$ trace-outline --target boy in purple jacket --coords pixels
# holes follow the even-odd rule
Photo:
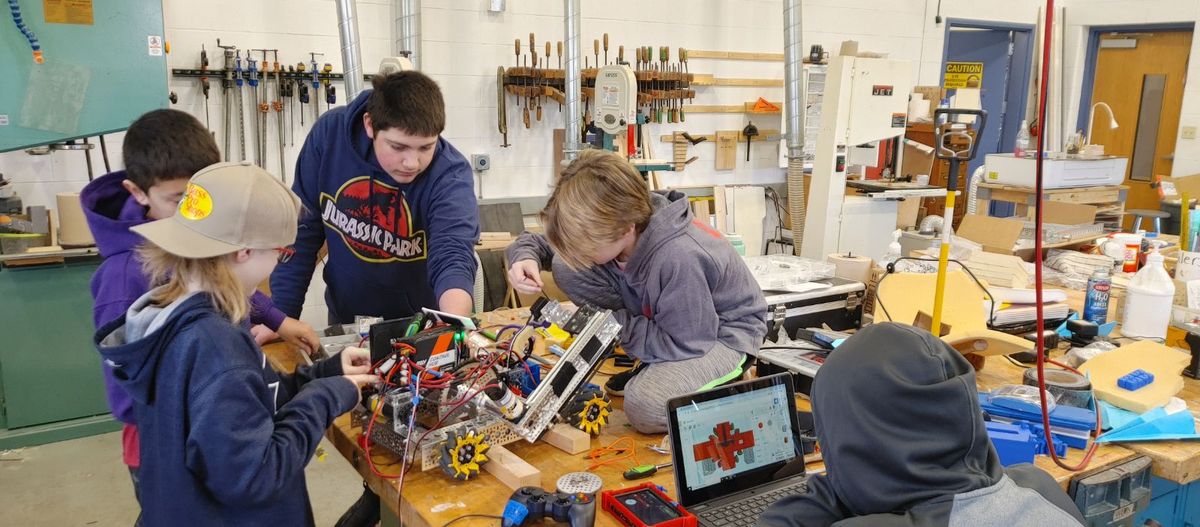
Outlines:
[[[149,290],[148,280],[133,250],[145,240],[131,231],[130,227],[173,216],[191,175],[203,168],[220,161],[220,152],[211,135],[195,117],[181,111],[166,109],[151,111],[138,118],[126,132],[123,147],[123,158],[126,169],[105,175],[88,184],[81,193],[81,199],[90,230],[104,259],[91,281],[91,290],[94,300],[93,317],[95,326],[99,328],[123,315],[135,301]],[[264,324],[271,331],[258,331],[259,343],[273,338],[273,331],[293,345],[310,352],[315,351],[319,342],[312,328],[275,308],[269,297],[259,292],[250,297],[253,324]],[[123,423],[123,458],[130,471],[138,496],[139,440],[130,397],[113,379],[111,367],[104,365],[103,369],[109,405],[114,417]]]

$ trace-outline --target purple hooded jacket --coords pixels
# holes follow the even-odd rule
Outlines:
[[[146,211],[121,184],[126,177],[125,171],[117,171],[103,176],[89,183],[81,192],[81,201],[87,221],[103,260],[91,281],[91,290],[94,301],[93,316],[95,327],[99,328],[123,315],[134,302],[149,290],[148,279],[136,257],[134,249],[145,241],[142,237],[130,231],[131,227],[151,221],[146,215]],[[115,382],[110,366],[102,365],[110,410],[116,419],[126,424],[135,425],[131,397]],[[274,331],[278,329],[286,317],[264,293],[256,292],[251,298],[251,324],[263,324]]]

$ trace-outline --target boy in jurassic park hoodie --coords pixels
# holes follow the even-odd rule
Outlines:
[[[298,158],[293,188],[307,209],[300,217],[295,257],[271,275],[271,289],[276,303],[288,316],[299,317],[323,242],[328,246],[328,260],[324,266],[325,298],[331,323],[353,323],[357,314],[391,319],[409,316],[427,307],[462,315],[471,314],[476,262],[473,248],[480,231],[472,170],[462,154],[440,135],[445,126],[444,100],[436,82],[417,71],[405,71],[373,78],[374,89],[363,92],[347,106],[330,110],[315,123]]]

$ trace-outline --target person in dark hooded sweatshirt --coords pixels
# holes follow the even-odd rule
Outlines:
[[[781,499],[761,514],[758,524],[765,527],[904,527],[923,526],[1008,527],[1029,525],[1064,527],[1083,524],[1077,508],[1050,475],[1030,464],[1002,467],[986,432],[972,365],[958,352],[923,329],[886,322],[862,329],[831,353],[814,380],[811,394],[816,430],[828,472],[809,479],[807,492]]]
[[[189,180],[197,171],[220,161],[220,151],[207,129],[192,115],[176,110],[162,109],[148,112],[133,122],[125,134],[122,152],[125,169],[107,174],[91,182],[82,190],[80,198],[90,230],[104,259],[91,280],[94,326],[99,328],[120,317],[135,301],[149,290],[148,279],[136,258],[135,249],[143,240],[130,228],[173,215]],[[258,343],[273,340],[275,333],[294,346],[312,353],[318,350],[318,338],[310,326],[287,316],[273,305],[270,298],[256,290],[251,299],[251,319]],[[134,480],[135,496],[139,495],[138,475],[139,459],[138,436],[131,398],[116,383],[108,366],[102,366],[109,406],[114,417],[124,425],[122,434],[123,458]]]
[[[308,136],[298,158],[293,187],[307,209],[300,219],[295,258],[279,267],[270,279],[274,302],[289,316],[299,317],[322,244],[327,242],[328,258],[323,270],[329,323],[352,323],[357,315],[402,318],[430,307],[463,316],[472,314],[476,262],[473,248],[480,233],[473,172],[463,155],[440,135],[445,127],[444,101],[437,83],[418,71],[405,71],[372,78],[373,89],[364,91],[346,107],[335,108],[321,116]]]
[[[611,310],[621,326],[621,346],[644,365],[623,385],[624,410],[631,424],[642,433],[663,432],[667,425],[666,400],[740,377],[745,354],[757,351],[766,332],[766,303],[761,290],[742,258],[721,234],[693,217],[687,197],[678,191],[650,192],[635,167],[616,153],[589,149],[564,170],[541,216],[546,236],[525,232],[507,250],[509,281],[520,291],[533,294],[541,290],[540,269],[552,269],[555,281],[575,304],[590,304]],[[616,392],[616,385],[610,381],[605,390]]]
[[[299,318],[323,243],[329,249],[323,272],[328,319],[331,324],[353,323],[358,315],[393,319],[411,316],[426,307],[465,316],[472,313],[476,263],[474,246],[480,232],[473,171],[464,156],[440,135],[445,127],[445,103],[437,82],[415,70],[374,76],[371,87],[348,104],[325,113],[314,125],[298,157],[293,188],[307,209],[300,217],[295,257],[272,273],[270,285],[275,303],[290,316]],[[364,481],[362,498],[335,524],[339,527],[373,526],[379,521],[379,500]]]
[[[300,205],[298,199],[277,178],[250,164],[221,163],[202,170],[190,180],[175,215],[130,229],[150,242],[137,249],[153,288],[134,302],[126,314],[97,330],[96,342],[117,383],[133,399],[133,411],[140,429],[142,518],[145,525],[314,525],[303,471],[333,419],[351,409],[359,400],[361,386],[379,380],[371,374],[369,352],[354,347],[289,375],[276,374],[249,333],[247,297],[280,261],[290,257]]]

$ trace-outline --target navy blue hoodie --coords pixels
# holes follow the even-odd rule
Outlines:
[[[123,315],[133,302],[149,290],[148,280],[133,250],[146,241],[129,228],[151,221],[146,214],[146,209],[121,184],[127,177],[125,171],[117,171],[98,178],[87,185],[81,192],[81,200],[86,219],[100,252],[104,259],[91,280],[91,291],[94,299],[93,321],[96,328],[101,327]],[[126,424],[135,424],[130,397],[114,383],[110,368],[103,367],[109,405],[114,417]],[[271,304],[271,299],[259,291],[251,297],[252,310],[251,321],[255,324],[261,323],[276,331],[287,316]]]
[[[473,174],[464,156],[440,136],[430,166],[409,184],[400,185],[380,167],[362,122],[370,90],[365,91],[347,106],[326,112],[314,125],[299,156],[293,188],[308,209],[300,217],[294,258],[278,266],[270,279],[274,302],[289,316],[298,317],[316,264],[316,255],[323,242],[328,242],[328,260],[323,272],[330,321],[352,322],[356,314],[396,318],[410,315],[423,307],[436,308],[442,293],[453,288],[472,292],[475,272],[474,244],[479,235],[478,209],[473,188]]]
[[[94,339],[119,384],[132,396],[141,434],[142,465],[140,471],[142,518],[146,525],[313,525],[304,475],[305,467],[334,418],[355,406],[358,396],[355,386],[338,375],[342,374],[339,355],[288,375],[276,375],[244,326],[236,326],[216,310],[208,294],[193,294],[164,307],[151,306],[148,294],[136,301],[127,314],[100,329]]]

